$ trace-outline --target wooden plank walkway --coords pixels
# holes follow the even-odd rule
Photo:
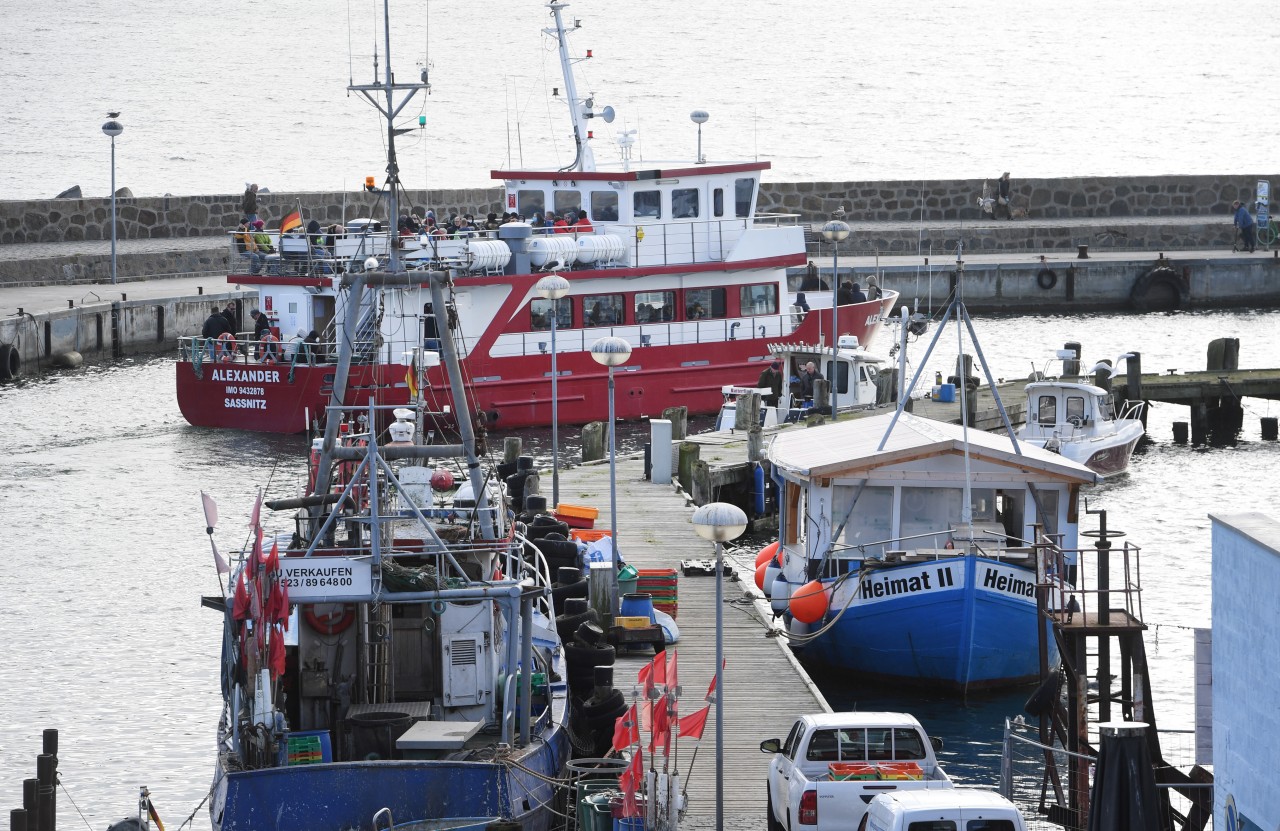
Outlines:
[[[770,758],[759,751],[759,743],[766,738],[785,738],[797,715],[830,709],[821,695],[779,639],[766,636],[768,628],[736,580],[724,580],[724,760],[725,828],[754,829],[765,828],[767,768]],[[638,569],[677,568],[682,559],[714,557],[713,545],[696,535],[689,520],[694,508],[671,485],[654,485],[643,478],[643,459],[635,456],[617,459],[618,543],[623,558]],[[685,716],[701,708],[715,668],[715,579],[709,576],[680,576],[678,586],[679,642],[669,648],[678,651],[679,682],[683,692],[680,711]],[[680,742],[678,766],[687,777],[688,809],[684,828],[715,827],[715,714],[712,708],[693,768],[688,767],[695,742],[689,738]],[[602,511],[595,527],[609,529],[609,464],[605,463],[576,466],[559,474],[562,501],[593,506]],[[620,657],[615,669],[615,686],[626,692],[652,653],[648,651]],[[741,578],[751,581],[753,574],[740,569]]]

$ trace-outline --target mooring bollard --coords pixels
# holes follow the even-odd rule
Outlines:
[[[582,461],[587,462],[599,460],[605,458],[605,424],[601,422],[592,422],[583,426],[581,435],[582,441]]]

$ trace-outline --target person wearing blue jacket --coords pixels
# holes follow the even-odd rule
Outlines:
[[[1248,253],[1254,253],[1256,245],[1256,222],[1246,206],[1241,201],[1235,200],[1232,206],[1235,210],[1233,224],[1240,230],[1242,241],[1242,246]]]

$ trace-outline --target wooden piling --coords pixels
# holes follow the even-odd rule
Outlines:
[[[735,420],[734,429],[744,432],[759,424],[760,396],[757,392],[739,396],[735,410]]]
[[[1112,364],[1110,360],[1104,359],[1098,363],[1105,365],[1105,369],[1100,367],[1093,372],[1093,381],[1094,385],[1108,392],[1112,390],[1112,374],[1111,370]]]
[[[687,430],[688,410],[687,406],[677,406],[675,407],[669,407],[663,410],[662,419],[671,421],[672,425],[672,440],[677,441],[687,438]]]
[[[604,437],[605,433],[603,422],[591,422],[583,426],[581,435],[582,443],[582,461],[587,462],[605,459]]]
[[[38,831],[40,824],[39,780],[35,778],[24,779],[22,784],[23,800],[23,805],[27,818],[27,826],[30,831]]]
[[[503,461],[509,464],[516,463],[522,451],[522,439],[519,437],[506,437],[504,440],[504,452]]]
[[[826,379],[815,379],[813,385],[813,410],[820,412],[830,409],[830,382]]]
[[[1208,411],[1208,405],[1204,403],[1191,404],[1191,439],[1193,445],[1203,445],[1206,441],[1209,426]]]
[[[898,368],[894,366],[883,369],[877,373],[876,382],[876,404],[896,403],[898,387]]]
[[[1129,352],[1126,361],[1126,400],[1138,401],[1145,399],[1143,394],[1141,360],[1141,352]],[[1147,423],[1147,407],[1143,407],[1141,412],[1140,419],[1145,430]]]
[[[1278,419],[1275,417],[1261,417],[1261,438],[1265,440],[1277,440],[1280,436],[1280,427],[1278,427]]]
[[[693,485],[693,465],[698,461],[700,452],[700,444],[685,441],[680,444],[677,472],[678,481],[686,493],[692,493]]]
[[[747,433],[747,462],[757,462],[762,460],[763,456],[763,432],[758,424],[752,427]]]
[[[1180,421],[1175,421],[1172,426],[1173,436],[1173,441],[1178,444],[1186,444],[1188,440],[1188,436],[1189,426],[1188,422]]]
[[[1208,344],[1206,369],[1210,371],[1236,371],[1239,367],[1239,338],[1220,338],[1212,341]]]
[[[54,808],[55,804],[55,784],[56,757],[48,754],[39,754],[37,758],[37,779],[39,791],[38,797],[40,806],[40,814],[38,827],[39,831],[55,831],[56,817]]]
[[[12,809],[10,816],[10,831],[28,831],[29,827],[28,820],[28,812],[24,809]]]
[[[1063,349],[1073,351],[1074,358],[1063,361],[1063,377],[1079,377],[1081,368],[1080,363],[1080,358],[1082,354],[1082,344],[1079,342],[1066,342]]]

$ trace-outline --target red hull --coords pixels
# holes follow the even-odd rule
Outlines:
[[[786,337],[753,338],[671,346],[635,347],[627,364],[615,371],[615,411],[618,418],[630,420],[659,415],[666,407],[685,406],[692,415],[717,413],[723,402],[722,385],[754,383],[767,357],[769,343],[818,343],[820,327],[830,344],[830,309],[810,312],[794,333]],[[307,414],[312,418],[328,404],[335,366],[298,366],[290,383],[288,365],[203,364],[203,379],[197,379],[190,362],[177,363],[177,398],[184,417],[195,426],[294,434],[305,430]],[[490,428],[511,429],[546,426],[551,423],[550,354],[496,358],[472,356],[463,361],[472,406],[489,414]],[[587,352],[562,352],[558,358],[559,423],[572,424],[608,419],[607,372]],[[404,405],[410,400],[403,365],[359,366],[352,366],[347,405],[365,404],[373,394],[380,404]],[[892,299],[840,307],[840,334],[856,336],[865,345],[877,334]],[[442,367],[428,370],[423,395],[430,410],[437,411],[452,403]]]
[[[305,431],[307,418],[314,418],[328,405],[336,367],[332,365],[297,365],[290,380],[290,366],[237,363],[202,364],[202,378],[197,378],[191,362],[178,362],[176,369],[177,395],[180,410],[188,422],[195,426],[290,434]],[[372,395],[379,404],[404,405],[409,399],[404,366],[352,366],[345,403],[350,405],[366,404]]]

